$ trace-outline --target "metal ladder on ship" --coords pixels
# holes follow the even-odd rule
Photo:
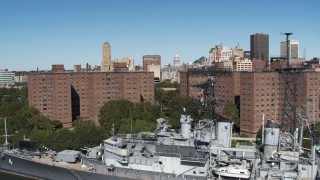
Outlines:
[[[78,180],[82,180],[82,178],[75,172],[71,169],[69,169],[69,172]]]

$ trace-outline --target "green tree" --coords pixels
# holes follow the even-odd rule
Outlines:
[[[127,133],[131,133],[131,126],[132,128],[132,133],[137,133],[143,130],[153,131],[155,127],[151,124],[156,124],[156,119],[160,117],[161,113],[159,107],[148,102],[133,103],[129,101],[125,100],[117,100],[115,101],[111,101],[105,104],[100,110],[100,122],[102,126],[107,132],[111,132],[112,124],[115,124],[115,132],[124,134]],[[108,134],[111,135],[111,133]]]
[[[194,61],[194,64],[203,64],[204,61],[206,61],[206,58],[203,56],[198,59]]]
[[[73,123],[73,127],[74,129],[72,132],[74,133],[74,137],[73,148],[76,149],[80,149],[84,147],[92,147],[97,145],[101,143],[103,139],[106,139],[107,137],[105,133],[98,127],[97,127],[93,121],[85,121],[81,118],[79,118]]]
[[[189,97],[184,97],[180,96],[179,91],[179,89],[178,89],[171,91],[164,91],[160,88],[156,88],[155,91],[155,99],[157,104],[162,112],[160,115],[164,118],[168,120],[172,128],[176,129],[180,128],[180,117],[183,112],[184,114],[183,109],[186,108],[187,110],[186,114],[191,115],[191,116],[194,120],[194,124],[195,123],[199,120],[200,115],[197,107],[192,103],[192,99]]]
[[[112,124],[115,124],[115,131],[118,132],[122,122],[122,119],[129,118],[131,114],[130,113],[134,108],[134,104],[131,102],[127,100],[116,100],[108,102],[100,108],[99,121],[101,125],[102,126],[107,130],[111,130],[112,126]]]
[[[240,118],[239,111],[236,106],[237,105],[235,105],[231,102],[227,102],[223,110],[223,114],[227,117],[233,122],[235,127],[239,129],[240,127]]]

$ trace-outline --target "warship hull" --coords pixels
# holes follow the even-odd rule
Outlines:
[[[141,179],[152,179],[156,180],[165,179],[175,179],[179,180],[186,179],[193,179],[202,180],[207,179],[203,177],[185,176],[177,176],[174,174],[163,173],[147,171],[130,169],[124,168],[116,168],[112,171],[109,171],[107,167],[102,164],[98,163],[93,165],[98,169],[93,171],[89,171],[72,169],[65,168],[52,165],[39,163],[23,157],[16,156],[12,154],[5,152],[0,152],[0,171],[2,171],[35,179],[60,180],[110,180],[118,180]]]
[[[65,180],[80,179],[97,180],[102,179],[109,180],[107,179],[124,180],[131,178],[119,177],[105,174],[101,174],[95,173],[69,169],[45,164],[38,163],[31,160],[26,159],[2,152],[0,162],[0,170],[2,171],[24,176],[36,179],[51,179],[56,180],[54,179]]]

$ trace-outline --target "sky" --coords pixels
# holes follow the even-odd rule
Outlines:
[[[187,63],[192,62],[202,56],[208,57],[209,49],[221,43],[229,48],[233,48],[239,43],[244,50],[250,50],[250,35],[257,33],[269,34],[269,51],[271,56],[280,54],[280,42],[285,40],[285,36],[279,34],[282,32],[292,32],[290,39],[299,40],[300,44],[300,57],[304,57],[304,49],[307,59],[320,56],[320,4],[320,0],[267,0],[263,1],[249,0],[242,1],[236,0],[222,1],[212,0],[68,0],[0,0],[0,69],[4,68],[13,71],[50,70],[52,64],[64,64],[66,69],[73,69],[73,65],[79,64],[83,66],[87,63],[93,66],[101,65],[103,44],[107,41],[110,43],[112,60],[127,56],[134,57],[136,65],[142,65],[142,55],[161,55],[162,64],[172,64],[176,49],[178,50],[182,62]]]

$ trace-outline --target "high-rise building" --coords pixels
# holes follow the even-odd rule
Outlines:
[[[174,60],[173,61],[173,65],[176,66],[180,66],[180,57],[177,49],[175,52]]]
[[[153,73],[147,72],[106,72],[96,71],[66,72],[63,65],[57,65],[53,67],[51,72],[44,72],[30,73],[28,76],[28,97],[29,105],[35,107],[44,115],[48,117],[52,120],[60,120],[64,126],[71,125],[72,121],[79,116],[86,120],[92,120],[97,124],[99,124],[99,110],[104,104],[112,100],[125,99],[134,102],[140,102],[145,101],[153,103],[154,101],[154,83]]]
[[[214,94],[216,98],[221,100],[222,104],[217,104],[216,112],[219,114],[223,113],[224,105],[227,102],[231,102],[238,106],[240,110],[240,131],[253,136],[258,132],[262,124],[262,116],[263,114],[266,120],[272,120],[278,123],[281,122],[283,114],[284,90],[284,76],[278,71],[269,70],[265,71],[228,71],[231,73],[223,73],[224,71],[214,73],[209,69],[207,70],[197,71],[193,70],[183,71],[180,72],[180,94],[183,96],[188,96],[193,97],[197,96],[199,92],[199,89],[193,85],[205,82],[208,78],[208,74],[213,74],[215,82]],[[320,92],[318,88],[320,80],[320,73],[316,71],[305,71],[300,74],[297,79],[297,83],[299,87],[296,92],[296,104],[300,115],[303,116],[309,117],[309,123],[319,122],[320,113],[319,102],[319,96]]]
[[[290,60],[292,58],[294,59],[299,58],[299,41],[297,40],[289,40],[289,49],[290,53],[289,56]],[[285,41],[283,42],[281,42],[280,47],[281,57],[287,57],[287,42]]]
[[[258,60],[262,60],[269,61],[269,35],[267,34],[257,33],[250,36],[250,46],[251,56],[251,60],[257,59]]]
[[[102,60],[101,69],[103,71],[112,71],[113,69],[113,65],[111,61],[111,48],[109,43],[107,42],[105,42],[103,46]]]
[[[156,78],[160,78],[161,66],[161,56],[159,55],[144,55],[143,58],[143,70],[146,72],[154,72],[154,77]]]

